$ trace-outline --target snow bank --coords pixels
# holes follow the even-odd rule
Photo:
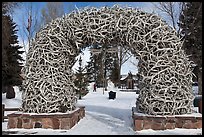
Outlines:
[[[108,91],[103,92],[103,88],[97,88],[97,92],[93,92],[92,88],[94,83],[90,83],[89,88],[90,92],[79,100],[78,99],[77,105],[81,106],[85,106],[85,117],[79,121],[76,125],[69,130],[62,130],[44,129],[40,128],[32,129],[7,129],[7,122],[2,122],[2,130],[3,130],[2,134],[7,134],[4,132],[17,132],[12,134],[23,135],[80,135],[202,135],[202,129],[183,129],[161,130],[151,130],[151,129],[139,131],[134,131],[133,128],[132,111],[132,107],[136,107],[135,105],[136,99],[139,95],[134,92],[122,92],[118,90],[114,86],[114,84],[110,82],[108,85]],[[16,95],[17,95],[15,99],[6,99],[3,93],[2,99],[2,103],[5,103],[7,107],[20,107],[21,103],[21,93],[17,87],[15,87]],[[113,99],[108,99],[108,94],[109,90],[117,91],[116,95],[116,99],[112,100]]]

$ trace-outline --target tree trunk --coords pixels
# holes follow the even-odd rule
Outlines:
[[[7,89],[6,94],[6,98],[9,99],[15,98],[15,92],[13,87],[12,86],[8,86]]]
[[[121,75],[121,65],[119,65],[118,72],[118,86],[120,89],[121,85],[120,79]]]

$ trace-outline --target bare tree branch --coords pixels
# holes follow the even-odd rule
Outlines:
[[[39,14],[35,7],[32,7],[35,5],[32,2],[28,3],[24,3],[21,8],[22,8],[23,11],[24,9],[26,14],[22,16],[19,16],[18,20],[23,24],[19,25],[19,30],[22,30],[18,33],[20,33],[24,48],[25,49],[29,49],[30,45],[31,44],[29,44],[32,38],[34,38],[36,32],[39,31],[40,28],[39,27],[40,25]],[[28,22],[29,24],[28,20],[31,19],[30,22],[31,20],[30,25],[32,26],[27,26],[29,25]],[[27,55],[27,51],[25,50],[26,55]],[[28,48],[25,47],[28,46]]]
[[[178,34],[180,32],[180,28],[178,27],[177,23],[179,19],[179,17],[181,13],[182,9],[181,10],[181,6],[183,2],[159,2],[157,3],[153,3],[153,4],[157,9],[163,13],[164,13],[169,17],[172,24],[172,26],[176,31],[177,29]]]

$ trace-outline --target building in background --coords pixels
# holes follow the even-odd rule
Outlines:
[[[120,80],[121,84],[121,88],[124,89],[137,89],[138,83],[138,76],[136,73],[135,75],[130,72],[126,75],[121,75],[121,79]]]

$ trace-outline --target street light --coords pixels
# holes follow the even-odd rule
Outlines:
[[[103,95],[104,93],[104,86],[106,91],[107,91],[107,89],[106,82],[107,84],[106,79],[106,62],[105,64],[106,60],[106,53],[114,53],[118,52],[118,48],[117,47],[113,47],[111,48],[106,48],[94,49],[90,49],[91,53],[93,53],[93,55],[101,53],[104,53],[102,54],[102,58],[103,60],[104,58],[104,62],[102,59],[103,64],[102,63],[102,67],[103,69],[105,65],[105,71],[103,73]]]

